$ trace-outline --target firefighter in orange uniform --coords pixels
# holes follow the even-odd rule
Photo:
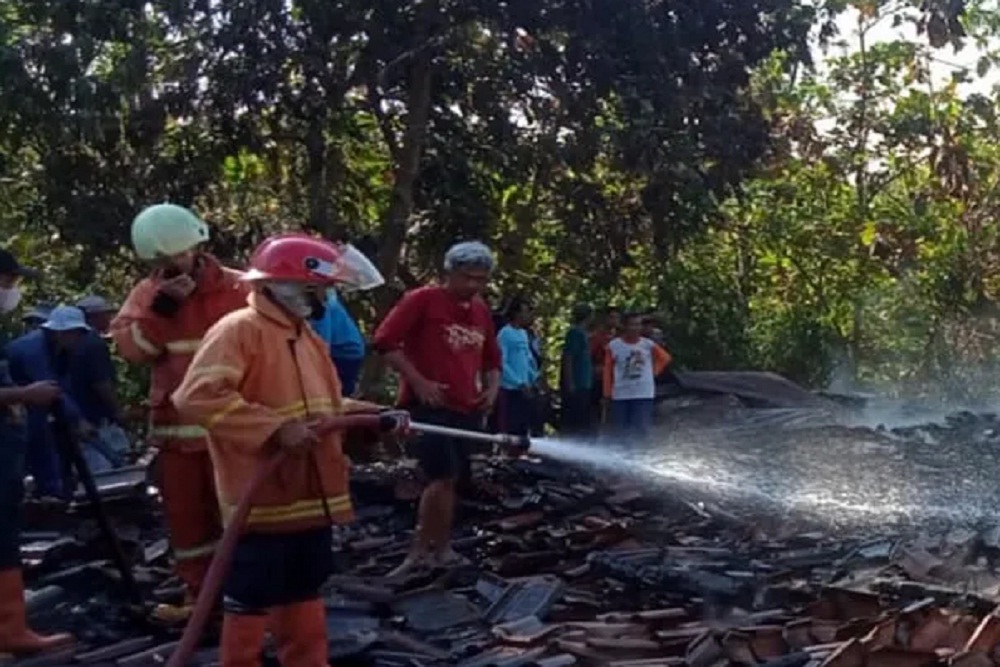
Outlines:
[[[224,615],[221,652],[222,667],[258,667],[266,631],[275,636],[280,662],[286,667],[324,667],[329,663],[324,606],[318,591],[331,572],[332,525],[353,518],[348,486],[348,462],[343,454],[340,434],[314,431],[318,419],[347,412],[379,410],[378,406],[344,398],[326,343],[313,330],[308,320],[321,317],[330,285],[344,283],[356,287],[376,270],[350,245],[335,245],[301,233],[268,238],[255,252],[245,278],[253,284],[249,307],[226,316],[207,334],[173,400],[184,417],[200,423],[210,432],[209,448],[215,468],[223,520],[231,514],[260,465],[282,447],[291,454],[255,498],[223,588]]]
[[[187,620],[222,532],[205,429],[193,422],[182,419],[169,399],[181,380],[206,331],[226,314],[244,307],[249,290],[239,272],[222,267],[217,259],[199,248],[209,237],[208,226],[190,210],[166,203],[144,209],[132,222],[132,242],[138,256],[151,264],[152,273],[132,290],[110,328],[119,353],[131,363],[152,365],[150,394],[150,441],[159,448],[159,481],[177,574],[186,586],[185,604],[180,607],[161,605],[154,614],[162,621],[177,622]]]

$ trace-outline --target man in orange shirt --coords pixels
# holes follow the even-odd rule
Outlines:
[[[207,225],[188,209],[165,203],[143,210],[132,223],[132,243],[139,257],[149,263],[152,273],[132,290],[109,329],[120,356],[133,363],[150,365],[152,369],[149,397],[151,440],[160,450],[160,490],[177,573],[187,587],[183,606],[161,605],[154,614],[161,620],[171,622],[185,621],[200,590],[221,531],[205,429],[180,417],[169,398],[180,382],[205,332],[223,316],[245,306],[248,290],[239,272],[222,267],[217,259],[200,248],[210,235]]]
[[[376,281],[358,279],[377,272],[357,250],[301,234],[290,234],[267,239],[255,252],[246,278],[254,287],[247,307],[227,316],[209,330],[173,400],[182,416],[203,426],[210,435],[208,447],[215,466],[222,517],[229,517],[260,466],[282,448],[290,454],[257,494],[224,587],[224,616],[221,649],[222,667],[258,667],[266,632],[270,630],[276,641],[280,663],[285,667],[324,667],[328,664],[325,607],[318,590],[330,574],[332,543],[331,524],[347,522],[353,517],[348,485],[348,461],[342,452],[341,433],[316,431],[318,420],[345,412],[379,410],[378,406],[342,398],[341,386],[327,346],[307,321],[321,317],[327,300],[327,288],[336,283],[371,284]]]

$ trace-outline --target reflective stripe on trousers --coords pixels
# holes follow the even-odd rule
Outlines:
[[[189,548],[174,548],[173,551],[174,558],[179,561],[184,560],[188,560],[205,557],[213,555],[218,545],[218,540],[214,540],[202,545]]]

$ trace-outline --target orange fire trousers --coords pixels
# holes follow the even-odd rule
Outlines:
[[[175,561],[174,570],[186,586],[189,600],[194,600],[198,595],[222,532],[222,527],[211,459],[207,450],[186,451],[166,441],[159,455],[159,483],[170,541]]]

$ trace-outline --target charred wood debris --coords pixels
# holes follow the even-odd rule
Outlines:
[[[462,501],[454,548],[470,559],[470,565],[389,583],[383,576],[405,556],[421,486],[411,466],[399,463],[356,464],[351,485],[359,516],[354,524],[336,529],[335,573],[326,586],[331,665],[502,667],[588,665],[624,667],[764,667],[993,667],[1000,663],[1000,523],[913,530],[828,531],[784,517],[771,519],[673,495],[626,479],[617,481],[553,461],[482,456],[476,459],[477,480]],[[82,492],[69,507],[27,503],[22,549],[29,586],[28,609],[35,628],[73,631],[79,641],[67,651],[20,660],[0,659],[3,666],[92,665],[130,667],[164,664],[180,632],[150,624],[141,610],[130,607]],[[177,601],[182,593],[169,568],[169,551],[158,514],[158,500],[142,465],[98,476],[98,485],[148,601]],[[997,428],[967,414],[940,426],[899,430],[888,435],[902,440]],[[211,633],[193,665],[218,664]]]

